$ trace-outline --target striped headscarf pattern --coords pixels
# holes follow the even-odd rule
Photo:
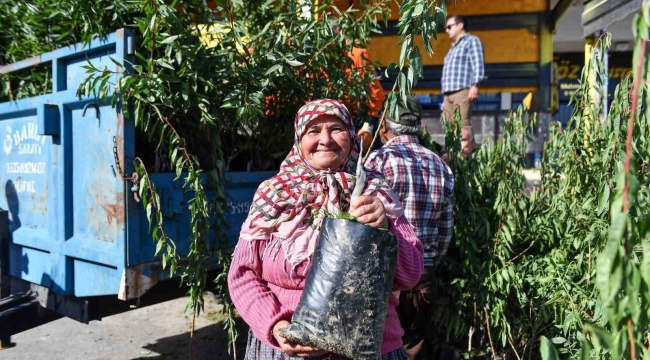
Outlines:
[[[281,248],[292,269],[311,257],[315,248],[323,219],[330,214],[336,216],[349,210],[351,194],[356,182],[355,173],[359,154],[355,139],[355,130],[349,110],[338,101],[329,99],[319,99],[304,105],[297,113],[294,121],[295,133],[293,147],[281,166],[279,173],[261,184],[256,191],[248,217],[242,227],[240,239],[251,241],[259,240],[272,242],[267,248],[266,253],[276,253]],[[352,147],[346,162],[338,169],[316,170],[308,164],[300,150],[300,141],[307,127],[311,122],[324,115],[333,115],[340,119],[348,129]],[[389,218],[393,220],[403,214],[400,202],[380,174],[368,172],[363,194],[378,197],[383,203]]]

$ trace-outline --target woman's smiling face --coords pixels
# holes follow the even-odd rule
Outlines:
[[[351,138],[348,130],[345,124],[337,117],[333,115],[322,115],[309,123],[300,140],[300,149],[303,157],[311,167],[317,170],[335,170],[341,167],[347,160],[351,150]]]

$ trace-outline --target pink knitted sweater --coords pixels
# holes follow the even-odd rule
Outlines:
[[[256,337],[268,346],[280,349],[272,334],[272,328],[280,320],[290,321],[300,299],[311,262],[305,260],[293,272],[279,249],[270,249],[275,245],[270,241],[249,241],[241,240],[236,247],[228,277],[229,288],[232,299],[241,316],[250,327]],[[393,290],[405,290],[417,285],[423,266],[423,246],[403,215],[390,224],[390,231],[395,234],[399,245],[399,252],[394,280]],[[398,320],[396,309],[398,298],[391,294],[389,301],[382,346],[382,355],[402,347],[403,330]],[[265,250],[280,251],[275,255],[264,254]]]

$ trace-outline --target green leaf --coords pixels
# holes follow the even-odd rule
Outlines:
[[[555,337],[551,340],[553,344],[564,344],[567,340],[566,338],[562,337]]]
[[[411,15],[412,17],[421,16],[425,9],[425,5],[421,4],[423,3],[420,3],[416,4]]]
[[[153,31],[156,23],[157,18],[157,14],[153,14],[150,21],[149,28],[150,31]]]
[[[124,66],[112,57],[110,55],[109,58],[113,63],[117,65],[119,69],[120,69]]]
[[[178,36],[180,35],[176,35],[168,37],[159,43],[163,44],[169,44],[173,42],[180,37]]]
[[[510,277],[508,273],[507,269],[502,269],[501,271],[501,275],[504,280],[504,281],[508,282],[510,281]]]
[[[574,249],[579,250],[581,245],[581,243],[580,238],[576,237],[573,241],[573,245]]]
[[[174,66],[165,59],[164,58],[160,58],[156,60],[155,63],[159,64],[159,65],[172,70],[175,70]]]
[[[612,358],[620,358],[618,355],[618,351],[616,351],[611,333],[602,327],[586,324],[584,326],[586,330],[592,334],[592,341],[595,342],[598,346],[602,347],[611,351]]]
[[[183,57],[183,53],[179,50],[177,49],[175,56],[176,61],[180,66],[182,63]]]
[[[577,336],[581,344],[581,359],[584,360],[590,360],[592,359],[591,354],[591,350],[592,350],[591,346],[584,336],[580,333],[577,333],[578,336]]]
[[[508,243],[512,243],[512,235],[508,226],[504,224],[502,230],[503,236],[504,234],[504,238]]]
[[[542,360],[559,360],[559,357],[556,350],[552,344],[548,340],[545,336],[541,336],[540,339],[540,351]]]
[[[286,61],[289,65],[294,66],[300,66],[304,65],[303,63],[296,60],[287,59]]]
[[[611,227],[609,233],[609,244],[612,246],[616,244],[620,244],[623,239],[626,229],[628,216],[627,213],[621,212],[616,212],[612,211],[612,222]]]
[[[405,104],[405,103],[407,99],[407,93],[411,92],[410,91],[408,87],[406,75],[402,72],[398,73],[397,82],[399,88],[400,100],[399,98],[400,103]],[[393,114],[393,118],[399,118],[399,116],[396,108],[394,113]]]
[[[278,64],[274,65],[266,71],[264,75],[266,76],[272,74],[272,73],[282,69],[282,65]]]
[[[646,27],[650,26],[650,3],[646,2],[644,2],[642,6],[642,14],[644,22]]]
[[[397,65],[398,64],[392,63],[387,66],[385,72],[384,71],[384,75],[386,78],[390,78],[389,73],[393,71],[395,71],[399,69]]]
[[[156,244],[156,249],[155,253],[156,257],[160,253],[163,248],[165,244],[165,242],[162,238],[161,240],[158,240]]]
[[[603,191],[601,192],[601,196],[599,197],[598,208],[598,213],[600,213],[604,210],[607,210],[609,206],[610,188],[607,184],[606,182],[604,188],[603,186]]]
[[[399,65],[400,69],[403,68],[407,57],[407,55],[411,46],[412,41],[412,37],[410,36],[406,36],[401,45],[400,58]]]
[[[149,203],[146,207],[146,211],[147,219],[149,219],[150,222],[152,218],[152,215],[153,203]]]
[[[392,92],[388,94],[386,102],[386,111],[388,114],[392,114],[394,117],[397,110],[397,94],[394,92]]]
[[[570,328],[571,323],[573,319],[573,314],[571,313],[567,315],[563,323],[562,330],[563,328],[563,333],[566,337]]]

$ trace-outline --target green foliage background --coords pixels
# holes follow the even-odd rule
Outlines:
[[[600,38],[596,53],[583,70],[580,90],[571,98],[576,107],[565,130],[553,123],[543,152],[540,188],[527,188],[523,172],[523,160],[527,153],[526,140],[535,125],[535,118],[521,110],[511,113],[499,141],[484,143],[472,157],[466,160],[459,155],[459,117],[447,124],[450,164],[456,177],[454,243],[436,273],[436,285],[430,331],[437,344],[450,344],[467,358],[479,358],[532,359],[629,359],[648,358],[650,301],[650,242],[650,160],[648,110],[648,74],[647,49],[650,3],[646,2],[642,12],[632,24],[638,39],[635,54],[634,75],[625,79],[616,90],[611,108],[606,113],[601,102],[604,77],[603,59],[610,44],[609,34]]]

